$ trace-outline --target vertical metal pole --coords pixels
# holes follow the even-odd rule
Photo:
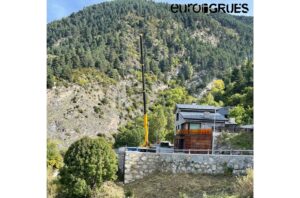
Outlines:
[[[216,115],[216,109],[215,107],[214,120],[214,124],[212,136],[212,154],[214,154],[214,139],[215,129]]]
[[[145,130],[144,145],[142,146],[149,146],[148,137],[148,120],[147,116],[146,99],[145,82],[145,76],[144,78],[145,68],[144,64],[143,49],[143,41],[142,34],[140,34],[140,61],[142,68],[142,79],[143,95],[144,113],[144,132]]]

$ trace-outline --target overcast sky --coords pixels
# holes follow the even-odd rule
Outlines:
[[[71,13],[76,12],[90,5],[96,4],[106,1],[104,0],[47,0],[47,22],[51,22],[55,20],[57,20],[70,15]],[[235,3],[248,3],[249,7],[249,12],[247,15],[253,16],[253,1],[251,0],[155,0],[159,2],[178,3],[185,3],[183,4],[192,3],[196,3],[200,4],[205,3],[228,3],[226,4]]]

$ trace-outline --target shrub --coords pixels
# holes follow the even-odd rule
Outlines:
[[[223,132],[218,138],[217,140],[217,144],[220,146],[227,147],[231,149],[238,149],[236,150],[243,149],[253,149],[253,133],[246,132],[234,133]]]
[[[105,105],[109,103],[108,99],[107,98],[103,98],[101,101],[102,104]]]
[[[70,197],[74,198],[79,197],[91,197],[91,192],[101,186],[104,181],[114,180],[116,179],[117,163],[116,156],[114,152],[111,147],[111,145],[107,143],[105,139],[101,137],[93,139],[94,138],[84,137],[71,145],[67,151],[64,158],[64,162],[65,164],[60,173],[61,194],[65,197]]]
[[[131,147],[132,146],[140,146],[143,142],[144,136],[144,132],[143,128],[139,127],[140,128],[134,128],[126,129],[123,131],[122,131],[115,136],[115,147],[127,146]]]
[[[47,166],[53,168],[60,169],[63,165],[63,159],[58,148],[58,143],[56,141],[52,140],[47,140]]]
[[[125,194],[126,197],[133,197],[133,191],[132,190],[128,190]]]
[[[101,112],[101,109],[99,107],[95,106],[93,108],[95,113],[97,113],[97,114]]]
[[[229,176],[233,174],[233,167],[228,166],[228,165],[226,162],[223,164],[224,174],[225,175]]]
[[[245,198],[253,198],[253,169],[247,169],[247,175],[239,178],[237,178],[237,181],[234,187],[235,192],[240,196],[238,197]]]
[[[230,142],[233,148],[242,149],[253,149],[253,133],[249,132],[241,132],[237,134],[230,139]]]
[[[53,177],[53,168],[49,166],[48,165],[47,172],[47,197],[49,198],[53,198],[57,197],[58,193],[57,195],[58,189],[58,184],[57,179]]]

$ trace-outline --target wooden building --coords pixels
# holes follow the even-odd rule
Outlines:
[[[228,120],[227,115],[220,114],[229,111],[222,111],[225,109],[219,107],[199,105],[193,104],[177,104],[175,111],[175,130],[174,137],[175,135],[174,143],[174,147],[175,151],[183,149],[206,150],[212,150],[212,142],[213,132],[214,128],[225,127],[225,124]]]

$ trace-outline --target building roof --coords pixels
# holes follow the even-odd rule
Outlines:
[[[228,115],[229,113],[229,111],[230,107],[222,107],[218,109],[217,108],[217,112],[223,115]]]
[[[219,107],[211,106],[207,105],[203,105],[191,104],[176,104],[176,108],[183,109],[190,109],[205,110],[213,110],[221,108]]]
[[[253,129],[254,128],[253,125],[254,124],[250,125],[246,125],[240,126],[240,128],[245,129]]]
[[[222,115],[218,113],[214,114],[216,113],[200,112],[180,112],[180,114],[184,119],[199,120],[213,120],[215,119],[217,121],[226,121],[229,119],[227,119]]]

